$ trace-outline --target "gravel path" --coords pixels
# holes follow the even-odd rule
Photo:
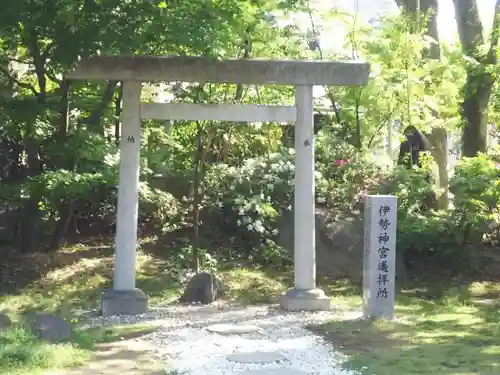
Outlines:
[[[148,322],[158,327],[156,331],[140,338],[156,346],[154,356],[163,360],[170,370],[180,374],[193,375],[251,375],[278,374],[297,375],[353,375],[355,373],[341,369],[345,356],[328,343],[305,328],[306,324],[323,322],[333,319],[351,319],[359,317],[358,313],[337,311],[310,313],[287,313],[274,306],[240,307],[225,305],[212,305],[208,306],[175,306],[159,309],[153,309],[150,313],[136,317],[93,318],[90,325]],[[243,333],[222,333],[211,331],[232,330],[247,331]]]

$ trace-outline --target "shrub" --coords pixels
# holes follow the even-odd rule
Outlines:
[[[448,262],[469,261],[475,259],[475,250],[489,242],[498,243],[500,190],[500,171],[496,162],[491,157],[481,154],[473,158],[464,158],[457,164],[454,175],[450,180],[450,191],[453,195],[453,208],[447,211],[436,211],[422,203],[431,192],[429,180],[425,178],[425,171],[419,169],[407,170],[394,170],[390,179],[392,182],[382,188],[383,193],[391,192],[398,196],[398,253],[403,253],[407,261],[431,257]]]
[[[37,227],[42,235],[42,239],[46,239],[57,230],[57,225],[62,220],[63,211],[69,207],[71,211],[70,223],[67,227],[67,235],[82,234],[99,234],[111,231],[116,223],[116,214],[118,173],[117,168],[111,168],[92,173],[79,173],[63,170],[45,172],[17,186],[11,185],[0,186],[0,195],[4,197],[10,212],[20,212],[29,199],[33,199],[37,201],[39,213]],[[161,190],[150,188],[147,183],[141,183],[139,198],[139,223],[146,228],[164,229],[169,225],[179,212],[180,204],[172,195]],[[6,241],[15,241],[15,230],[18,220],[22,220],[21,215],[14,215],[12,222],[4,226]]]
[[[278,233],[278,225],[282,211],[292,209],[294,180],[294,149],[283,148],[278,152],[247,160],[240,166],[231,166],[224,164],[219,164],[208,171],[205,180],[205,204],[210,214],[210,227],[219,227],[226,233],[235,233],[237,237],[245,241],[254,258],[264,259],[268,262],[275,263],[285,255],[275,244]],[[365,155],[358,153],[353,147],[332,142],[319,142],[316,164],[316,194],[317,204],[339,212],[352,209],[363,190],[376,180],[378,170]]]
[[[500,200],[500,168],[499,164],[484,154],[480,154],[476,157],[472,158],[464,158],[456,165],[454,177],[450,180],[450,191],[454,196],[454,213],[459,227],[457,228],[463,233],[463,240],[464,244],[468,242],[476,245],[484,239],[497,240],[500,220],[499,212]]]

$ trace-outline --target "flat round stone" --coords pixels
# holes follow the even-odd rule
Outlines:
[[[270,363],[280,361],[286,358],[278,352],[270,352],[256,351],[254,352],[241,352],[228,355],[227,358],[230,361],[244,363]]]
[[[283,367],[283,368],[268,369],[264,369],[252,370],[245,372],[241,375],[308,375],[308,372],[303,371],[298,369],[290,368]]]
[[[253,333],[259,331],[259,327],[251,325],[240,325],[222,324],[219,324],[208,327],[207,326],[207,330],[214,333],[227,334],[238,334]]]

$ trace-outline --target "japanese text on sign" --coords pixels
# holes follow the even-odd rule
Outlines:
[[[389,292],[387,287],[389,282],[389,276],[388,278],[389,269],[387,260],[389,249],[387,245],[391,239],[388,233],[388,230],[392,224],[387,217],[391,209],[386,205],[380,205],[378,212],[379,215],[378,222],[379,233],[377,237],[377,242],[379,246],[377,251],[378,255],[377,278],[377,292],[376,297],[377,299],[386,300],[389,296]]]

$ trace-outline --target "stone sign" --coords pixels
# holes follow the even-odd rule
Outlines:
[[[364,311],[365,317],[393,319],[394,315],[395,299],[396,228],[397,214],[397,197],[388,195],[370,195],[365,197],[365,223],[363,269],[363,289]]]

